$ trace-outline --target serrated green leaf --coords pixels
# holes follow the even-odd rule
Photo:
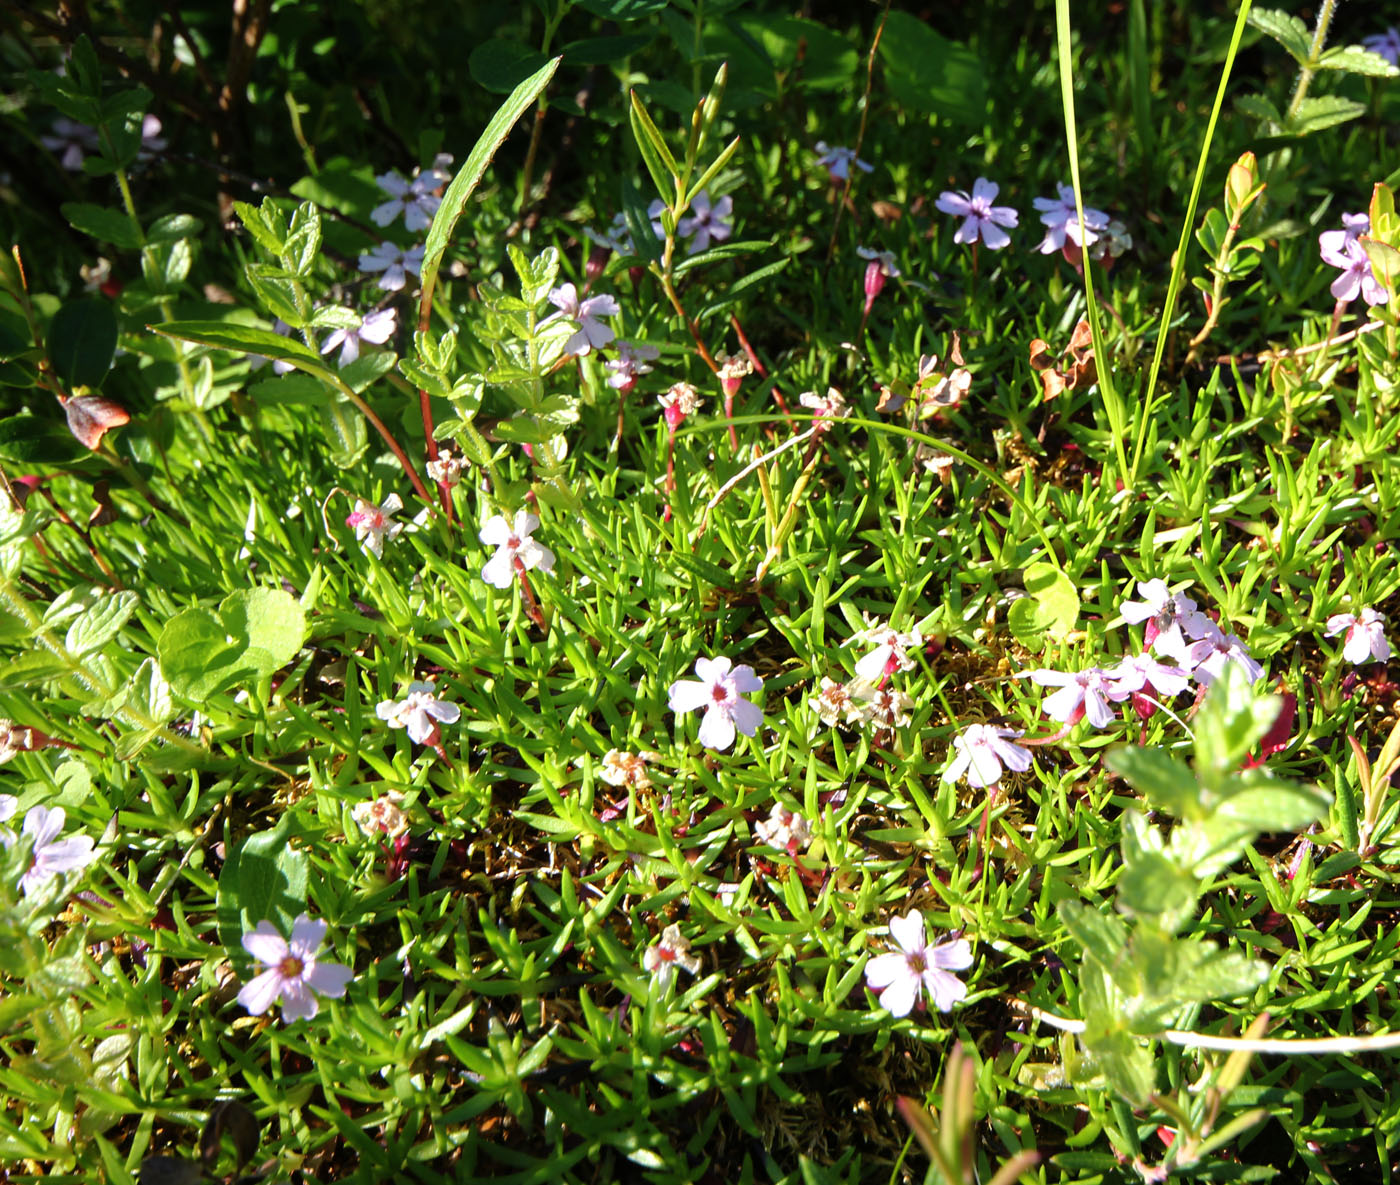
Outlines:
[[[100,241],[122,249],[135,249],[141,247],[141,237],[138,229],[124,211],[87,203],[70,202],[60,206],[60,213],[75,229]]]
[[[1312,96],[1305,98],[1296,111],[1285,123],[1286,130],[1298,135],[1306,135],[1364,116],[1367,109],[1364,104],[1335,95],[1322,96]]]
[[[122,591],[102,597],[91,607],[86,610],[70,625],[65,638],[65,648],[78,657],[99,649],[114,637],[136,609],[140,599],[134,592]]]
[[[1300,18],[1282,10],[1253,8],[1249,11],[1247,19],[1250,26],[1261,31],[1282,45],[1301,67],[1308,62],[1311,52],[1311,35],[1307,26]]]

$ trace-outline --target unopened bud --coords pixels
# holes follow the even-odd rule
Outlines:
[[[1259,188],[1258,174],[1255,154],[1247,150],[1231,167],[1228,174],[1224,194],[1224,205],[1226,211],[1233,221],[1252,202]]]

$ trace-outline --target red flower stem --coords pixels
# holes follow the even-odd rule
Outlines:
[[[532,591],[523,562],[516,555],[513,559],[513,565],[519,579],[522,598],[527,616],[541,629],[545,629],[545,620],[541,609]]]
[[[732,421],[733,415],[733,394],[726,392],[724,396],[724,413],[727,420]],[[737,453],[739,449],[739,444],[735,427],[731,422],[728,429],[732,450]]]
[[[736,315],[731,314],[730,321],[735,331],[739,344],[752,364],[755,372],[761,377],[767,377],[768,372],[746,336]]]

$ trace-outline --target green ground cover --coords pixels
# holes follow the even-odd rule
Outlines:
[[[537,0],[536,5],[312,4],[5,7],[0,366],[0,1175],[11,1181],[1066,1182],[1200,1180],[1390,1181],[1400,1117],[1396,1087],[1400,725],[1387,624],[1400,606],[1392,549],[1400,523],[1400,218],[1394,210],[1400,35],[1365,6],[1288,11],[1219,5],[792,6],[744,0]]]

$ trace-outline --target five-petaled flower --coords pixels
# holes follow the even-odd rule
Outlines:
[[[1185,650],[1184,665],[1189,665],[1196,683],[1207,686],[1222,675],[1227,664],[1236,663],[1245,671],[1252,684],[1264,675],[1264,667],[1252,657],[1244,641],[1232,633],[1223,632],[1215,623],[1208,621],[1208,630]]]
[[[1009,207],[992,205],[999,191],[999,185],[980,177],[975,180],[971,196],[965,191],[943,191],[935,203],[936,208],[944,213],[960,217],[964,220],[955,234],[954,241],[958,243],[974,243],[980,238],[992,251],[1009,245],[1010,238],[1002,228],[1017,227],[1019,217],[1016,210]]]
[[[1343,214],[1343,229],[1322,232],[1319,237],[1320,255],[1324,262],[1342,270],[1329,288],[1337,302],[1348,303],[1360,295],[1369,306],[1388,303],[1389,293],[1376,277],[1360,237],[1369,233],[1370,223],[1368,213]]]
[[[409,684],[404,700],[383,700],[376,706],[376,715],[394,729],[405,727],[410,738],[420,744],[433,744],[438,737],[438,723],[455,724],[460,718],[460,709],[457,705],[436,697],[434,681],[414,681]]]
[[[393,521],[392,516],[402,508],[402,501],[397,493],[390,493],[379,506],[357,497],[354,510],[346,519],[346,524],[354,529],[357,541],[369,552],[378,557],[382,557],[384,540],[391,540],[403,531],[404,524]]]
[[[688,255],[698,253],[710,248],[712,238],[715,242],[721,242],[729,238],[732,231],[732,198],[726,194],[712,203],[707,190],[701,190],[690,203],[691,215],[680,219],[676,229],[679,236],[690,238],[687,248]]]
[[[391,790],[372,800],[358,804],[352,810],[352,816],[363,831],[369,834],[379,832],[394,839],[408,831],[408,821],[401,805],[404,800],[404,794]]]
[[[565,343],[564,353],[571,356],[582,356],[613,341],[616,333],[597,318],[617,316],[621,311],[619,304],[612,295],[599,295],[581,301],[575,285],[569,281],[548,293],[548,299],[559,311],[549,316],[542,324],[565,317],[579,328]]]
[[[639,376],[654,369],[648,364],[658,358],[660,352],[657,347],[646,343],[631,343],[619,340],[616,344],[617,357],[606,361],[603,367],[609,372],[608,385],[624,393],[630,392],[635,386]]]
[[[479,531],[479,541],[499,549],[483,567],[481,574],[484,581],[492,586],[503,589],[510,587],[518,572],[538,567],[542,572],[549,573],[554,566],[555,556],[551,549],[536,541],[531,537],[541,524],[536,516],[525,511],[518,511],[510,523],[501,515],[494,515]]]
[[[343,367],[355,361],[359,356],[361,341],[383,346],[396,330],[397,310],[391,307],[374,311],[365,316],[358,327],[334,329],[327,337],[321,348],[321,354],[327,354],[340,346],[338,366]]]
[[[1109,225],[1109,216],[1101,210],[1085,207],[1083,226],[1079,221],[1072,187],[1057,182],[1058,198],[1034,198],[1033,205],[1037,210],[1042,211],[1040,221],[1047,227],[1046,236],[1038,248],[1043,255],[1064,249],[1067,241],[1076,247],[1082,248],[1096,242],[1100,232],[1106,231]]]
[[[887,625],[869,627],[852,636],[852,641],[874,642],[875,649],[860,659],[855,666],[855,674],[859,679],[874,682],[888,675],[913,669],[916,663],[909,653],[923,647],[924,639],[917,625],[910,632],[899,632]]]
[[[832,184],[845,182],[849,178],[852,165],[864,172],[872,173],[874,166],[858,157],[854,149],[841,146],[829,146],[823,141],[818,141],[814,148],[819,155],[817,163],[827,169]]]
[[[809,703],[824,724],[835,727],[839,724],[855,724],[862,719],[862,704],[853,693],[851,686],[822,675],[818,692],[809,698]]]
[[[952,972],[969,969],[973,961],[971,945],[962,937],[929,947],[923,916],[916,908],[903,917],[896,915],[890,919],[889,934],[899,949],[875,957],[866,966],[866,985],[878,994],[880,1004],[895,1017],[905,1017],[912,1011],[925,988],[938,1010],[946,1012],[967,996],[967,987]]]
[[[1345,639],[1342,655],[1348,662],[1359,665],[1372,661],[1387,662],[1391,656],[1391,648],[1384,634],[1385,617],[1373,608],[1365,607],[1358,614],[1344,613],[1333,615],[1327,621],[1326,636],[1331,637],[1345,630]]]
[[[1108,701],[1122,701],[1132,693],[1116,683],[1112,673],[1095,666],[1074,673],[1059,672],[1047,669],[1029,671],[1030,680],[1041,686],[1051,686],[1061,688],[1045,698],[1041,708],[1049,718],[1067,724],[1072,724],[1085,717],[1094,728],[1106,728],[1116,717]]]
[[[700,404],[700,398],[694,386],[686,382],[677,382],[666,392],[658,396],[658,401],[664,409],[664,416],[669,429],[674,433],[685,419],[696,411]]]
[[[434,167],[426,173],[417,175],[411,181],[404,178],[395,170],[376,176],[376,184],[389,196],[389,200],[371,210],[371,219],[377,226],[386,227],[402,213],[408,230],[416,232],[428,228],[442,200],[433,193],[450,179],[447,173]]]
[[[648,750],[635,753],[611,748],[604,756],[597,776],[606,783],[615,787],[627,786],[636,789],[649,789],[652,785],[647,770],[648,763],[662,759],[659,753]]]
[[[370,273],[382,273],[378,281],[379,287],[385,291],[398,291],[404,287],[408,273],[420,275],[424,252],[423,245],[416,245],[406,250],[391,242],[384,241],[369,251],[359,255],[358,266],[360,271]]]
[[[769,818],[754,824],[754,832],[761,841],[777,849],[794,854],[807,846],[811,839],[811,825],[803,816],[780,802],[776,802],[771,809]]]
[[[700,960],[690,952],[690,945],[674,922],[664,928],[661,938],[644,952],[642,966],[652,977],[659,992],[664,994],[675,980],[677,966],[694,976],[701,968]]]
[[[1393,66],[1400,66],[1400,30],[1391,25],[1383,33],[1370,35],[1362,39],[1361,44],[1366,49],[1385,58]]]
[[[271,921],[264,920],[242,938],[242,946],[265,969],[240,990],[237,999],[253,1016],[263,1015],[280,997],[284,1022],[314,1018],[320,1009],[316,994],[341,997],[354,974],[349,966],[320,959],[318,953],[328,928],[323,921],[313,921],[304,912],[294,920],[290,941],[283,938]]]
[[[95,861],[94,841],[86,835],[76,835],[60,840],[66,817],[64,808],[36,805],[27,810],[21,829],[22,836],[31,841],[30,862],[20,878],[19,887],[26,895],[40,888],[53,877],[61,873],[84,869]],[[0,821],[10,818],[17,810],[18,800],[9,795],[0,795]],[[0,828],[0,845],[9,848],[16,842],[16,836],[8,828]]]
[[[1030,768],[1032,756],[1029,750],[1013,743],[1011,739],[1022,736],[1023,731],[983,724],[975,724],[969,726],[954,738],[955,757],[943,774],[943,780],[953,782],[966,773],[968,784],[976,789],[998,783],[1002,777],[1003,767],[1020,773]]]
[[[678,680],[669,687],[669,708],[679,714],[704,708],[705,713],[697,736],[703,746],[723,751],[733,746],[736,730],[752,738],[762,722],[762,712],[758,706],[740,697],[744,694],[759,691],[764,683],[747,664],[734,666],[728,657],[721,656],[711,659],[700,657],[694,665],[698,680]]]
[[[618,213],[614,217],[609,227],[601,233],[585,227],[584,235],[597,246],[620,255],[629,256],[636,253],[631,234],[624,214]]]
[[[1144,623],[1144,646],[1183,660],[1186,648],[1186,638],[1196,639],[1203,638],[1213,623],[1198,609],[1195,601],[1181,593],[1172,593],[1163,579],[1137,582],[1138,593],[1145,598],[1142,602],[1124,601],[1118,607],[1124,620],[1132,624]]]

